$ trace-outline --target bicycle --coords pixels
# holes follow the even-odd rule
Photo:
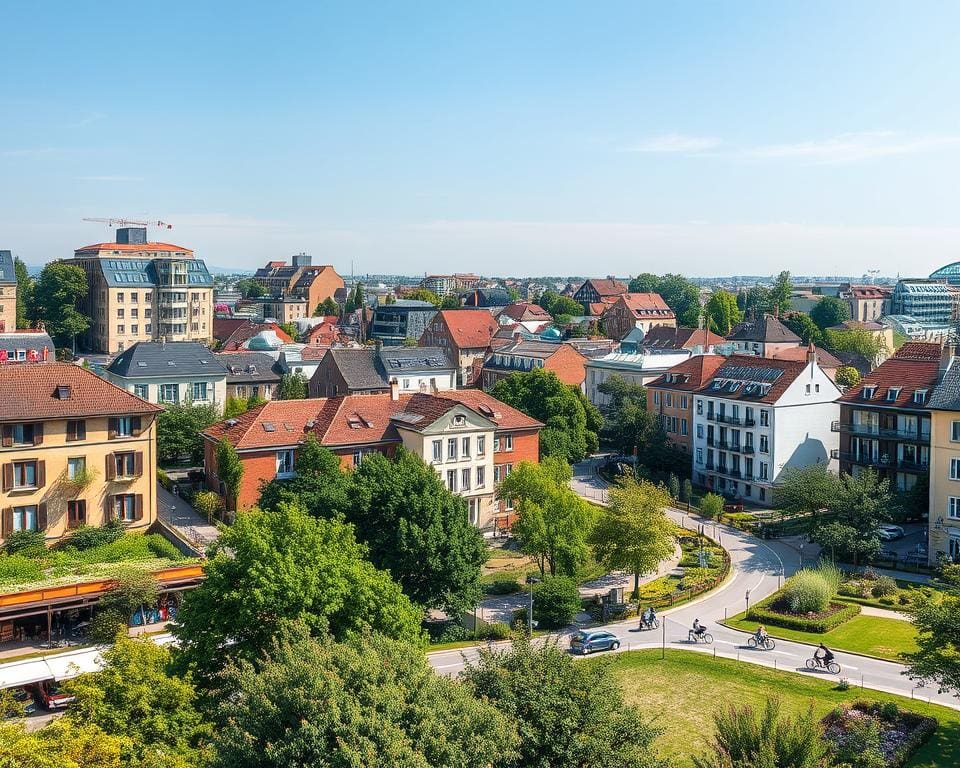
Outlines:
[[[824,669],[832,674],[839,674],[841,669],[840,665],[835,661],[832,660],[826,664],[820,659],[815,657],[807,660],[806,663],[806,669],[811,670]]]
[[[748,639],[747,644],[752,648],[756,648],[758,647],[770,651],[774,650],[775,646],[775,641],[768,636],[765,636],[762,641],[758,641],[757,635],[753,635]]]
[[[641,619],[639,626],[640,631],[648,630],[654,630],[659,629],[661,625],[659,618],[655,618],[649,622]]]
[[[707,632],[698,633],[693,630],[688,630],[688,642],[698,643],[702,642],[705,644],[709,645],[713,643],[713,636]]]

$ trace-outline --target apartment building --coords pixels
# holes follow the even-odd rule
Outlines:
[[[17,284],[14,259],[10,250],[0,250],[0,333],[16,331],[16,312]]]
[[[850,311],[850,320],[863,323],[874,322],[883,316],[890,313],[891,288],[872,285],[859,285],[844,283],[839,286],[839,298],[847,303]]]
[[[408,340],[418,341],[437,313],[436,307],[432,303],[416,300],[399,300],[392,304],[379,305],[374,308],[370,331],[370,338],[379,341],[388,346],[401,345]]]
[[[931,419],[927,409],[929,397],[937,385],[940,374],[941,348],[937,343],[907,342],[891,357],[867,375],[858,386],[850,388],[840,400],[840,418],[834,429],[840,433],[839,459],[841,471],[855,475],[864,468],[871,467],[890,482],[891,488],[898,491],[909,491],[918,481],[928,477],[931,445]]]
[[[366,348],[331,348],[310,379],[310,397],[332,397],[357,394],[377,394],[389,392],[391,383],[396,382],[401,393],[424,392],[456,389],[456,368],[442,349],[423,347],[388,347],[378,349]]]
[[[738,325],[727,335],[726,340],[736,354],[749,354],[771,358],[788,349],[799,347],[803,341],[776,317],[765,312],[748,318]]]
[[[893,291],[890,302],[890,315],[907,316],[926,326],[948,329],[957,319],[960,306],[960,294],[957,287],[941,280],[899,280]]]
[[[499,328],[497,321],[490,313],[481,309],[461,309],[457,310],[442,310],[436,313],[425,329],[418,345],[426,347],[440,347],[457,367],[457,386],[463,387],[472,385],[478,371],[474,364],[482,364],[494,336]]]
[[[77,340],[83,348],[100,353],[115,354],[139,342],[163,339],[170,341],[197,341],[208,345],[213,339],[213,280],[204,262],[194,257],[193,251],[182,246],[161,242],[148,242],[146,228],[121,228],[116,230],[117,242],[88,245],[76,250],[70,263],[82,268],[87,276],[89,290],[85,297],[78,300],[77,310],[91,319],[91,327]]]
[[[421,281],[420,286],[431,291],[441,298],[451,295],[455,295],[475,289],[478,285],[480,279],[477,275],[466,273],[446,275],[428,275]]]
[[[276,321],[280,323],[292,323],[301,319],[311,317],[311,312],[307,300],[296,296],[277,296],[265,298],[259,302],[262,309],[262,316]]]
[[[712,377],[694,393],[693,478],[698,485],[728,497],[762,505],[772,504],[774,488],[785,470],[804,467],[821,462],[829,465],[838,445],[837,434],[830,428],[839,415],[839,390],[817,364],[815,350],[810,349],[805,362],[779,360],[746,355],[733,355],[717,368]]]
[[[611,397],[600,390],[601,385],[612,377],[617,377],[631,384],[645,386],[657,379],[675,366],[689,359],[692,355],[686,350],[663,351],[625,350],[622,344],[620,349],[598,357],[590,357],[585,364],[585,392],[590,402],[601,408],[609,404]]]
[[[676,319],[673,311],[658,293],[623,293],[611,304],[603,315],[603,322],[607,336],[616,340],[622,339],[636,328],[645,334],[650,332],[652,328],[661,326],[671,328],[676,327]]]
[[[552,371],[562,383],[583,389],[585,378],[585,365],[588,359],[571,345],[567,344],[515,338],[513,342],[496,349],[484,362],[481,377],[481,384],[484,391],[490,391],[497,382],[515,373],[528,372],[536,368]]]
[[[332,265],[313,265],[311,256],[304,253],[293,255],[290,265],[285,261],[271,261],[256,271],[254,278],[265,290],[268,297],[274,299],[271,303],[275,304],[278,299],[295,298],[303,300],[306,306],[306,311],[302,316],[310,317],[318,306],[328,298],[336,299],[337,291],[345,289],[345,282]],[[272,312],[266,314],[284,322],[279,315]]]
[[[144,530],[156,520],[156,413],[162,409],[128,393],[80,366],[52,362],[0,367],[0,468],[3,474],[0,495],[0,538],[21,530],[43,530],[47,543],[54,543],[81,524],[99,526],[114,518],[121,521],[132,530]]]
[[[723,356],[711,354],[700,354],[689,358],[672,367],[668,371],[647,384],[647,410],[657,416],[663,427],[671,444],[689,454],[693,454],[693,393],[700,389],[726,360]]]
[[[502,528],[511,511],[495,499],[496,484],[512,470],[514,461],[538,461],[540,423],[478,390],[401,394],[395,383],[387,393],[289,401],[272,401],[204,430],[206,446],[205,466],[207,487],[219,493],[226,492],[217,476],[216,447],[224,438],[234,446],[245,468],[235,507],[244,510],[256,504],[261,482],[294,476],[297,451],[307,434],[313,433],[321,444],[339,456],[345,469],[361,464],[365,456],[375,452],[392,457],[399,446],[415,453],[433,467],[448,489],[466,499],[470,522],[483,530]]]
[[[216,360],[226,369],[226,397],[245,399],[252,397],[268,400],[273,399],[282,376],[276,368],[276,362],[270,355],[258,352],[215,353]]]
[[[947,344],[942,350],[936,386],[932,390],[926,403],[929,414],[929,437],[930,443],[929,480],[928,561],[933,566],[943,557],[960,563],[960,365],[958,361],[960,350],[953,344]]]
[[[162,405],[190,402],[194,404],[213,404],[221,411],[226,398],[227,371],[216,355],[203,345],[196,342],[140,342],[118,355],[104,371],[104,378],[128,392],[151,403]]]
[[[44,330],[30,330],[24,329],[22,330],[0,333],[0,364],[31,362],[44,362],[55,359],[55,347],[51,338]]]

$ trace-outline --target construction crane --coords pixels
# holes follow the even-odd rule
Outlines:
[[[121,218],[82,218],[83,221],[98,223],[104,223],[111,227],[117,226],[121,227],[134,226],[154,226],[162,228],[171,229],[173,225],[162,221],[143,221],[129,220]]]

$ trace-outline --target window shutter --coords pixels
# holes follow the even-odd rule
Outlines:
[[[2,431],[2,447],[11,447],[13,444],[13,426],[8,424],[3,426]]]
[[[143,519],[143,495],[138,493],[135,497],[135,520],[139,521]]]
[[[104,519],[105,523],[111,522],[114,518],[117,495],[108,495],[106,498],[106,507]]]
[[[76,440],[86,440],[86,427],[85,420],[80,420],[76,422]]]
[[[8,507],[2,509],[2,520],[0,520],[0,534],[4,538],[10,535],[13,529],[13,511],[12,507]]]
[[[115,454],[111,453],[106,455],[105,460],[105,478],[112,481],[115,477],[116,467]]]
[[[4,463],[2,469],[2,488],[5,493],[13,487],[13,463]]]
[[[118,427],[118,419],[114,417],[108,419],[108,439],[114,439],[117,437]]]
[[[43,443],[43,422],[39,422],[34,424],[34,432],[33,445],[39,445]]]
[[[36,467],[36,483],[38,488],[42,488],[46,485],[45,470],[45,460],[38,460]]]
[[[70,420],[68,420],[67,425],[67,433],[66,437],[67,441],[77,441],[77,426],[78,422]]]
[[[38,506],[38,530],[44,530],[47,528],[47,502],[41,502]]]
[[[134,462],[135,460],[135,467],[134,474],[139,477],[143,475],[143,452],[135,452]]]
[[[86,500],[76,500],[77,518],[77,524],[86,524]]]
[[[141,417],[138,416],[131,419],[132,435],[135,436],[139,436],[141,433]]]

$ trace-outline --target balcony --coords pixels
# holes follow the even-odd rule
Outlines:
[[[831,425],[831,431],[846,433],[859,436],[891,438],[913,442],[924,443],[930,443],[930,433],[918,433],[912,430],[902,430],[894,428],[881,428],[875,425],[863,424],[857,424],[835,421]]]
[[[900,469],[915,472],[927,472],[930,464],[922,462],[898,459],[885,454],[874,457],[854,454],[847,452],[838,452],[837,457],[842,461],[861,466],[868,466],[886,469]]]
[[[743,421],[743,426],[751,427],[756,425],[756,420],[752,417],[746,417]]]

